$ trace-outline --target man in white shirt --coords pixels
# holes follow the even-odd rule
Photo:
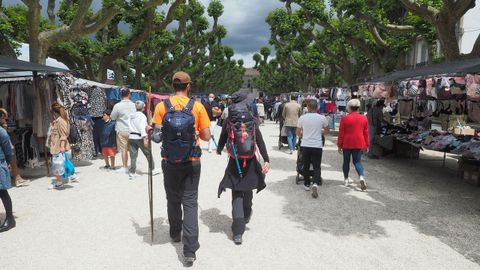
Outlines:
[[[142,101],[136,101],[135,104],[136,112],[130,115],[129,124],[129,130],[130,130],[128,143],[131,160],[131,165],[129,171],[129,178],[132,179],[137,176],[136,171],[136,163],[138,155],[139,149],[141,150],[147,159],[147,161],[152,162],[152,170],[153,175],[159,174],[160,170],[154,170],[154,164],[152,156],[150,151],[148,148],[148,137],[146,132],[147,122],[147,118],[143,111],[145,107],[145,103]]]
[[[304,179],[305,177],[304,187],[306,191],[310,191],[310,177],[309,168],[312,163],[314,171],[313,176],[312,196],[316,199],[318,196],[318,186],[322,184],[321,173],[321,164],[323,149],[323,143],[322,134],[328,134],[329,130],[328,125],[328,121],[326,117],[317,113],[318,105],[317,100],[311,99],[307,101],[308,113],[300,117],[298,121],[296,132],[299,137],[302,137],[301,148],[303,163]]]
[[[129,88],[121,88],[121,94],[122,100],[114,106],[111,115],[111,119],[116,121],[117,141],[117,146],[120,151],[122,160],[122,167],[116,170],[117,172],[124,173],[128,173],[128,151],[129,127],[129,123],[130,115],[136,112],[134,103],[130,100],[131,94]]]

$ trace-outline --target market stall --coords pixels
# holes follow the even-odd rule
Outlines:
[[[443,165],[447,153],[459,155],[462,164],[473,163],[480,160],[480,145],[479,141],[480,119],[480,58],[469,60],[433,65],[417,69],[395,72],[356,86],[359,96],[366,107],[368,103],[372,104],[379,99],[384,99],[387,105],[384,110],[388,124],[384,126],[380,135],[375,138],[376,142],[384,148],[391,151],[402,157],[418,158],[421,150],[425,149],[444,152]],[[469,178],[475,178],[475,184],[480,184],[480,176],[477,169],[477,174],[470,174]],[[460,170],[466,166],[459,166]]]

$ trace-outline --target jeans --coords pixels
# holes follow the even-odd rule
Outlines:
[[[288,127],[288,126],[286,127],[287,131],[287,137],[288,145],[290,150],[295,150],[296,144],[296,127]]]
[[[312,164],[314,170],[313,175],[313,183],[319,185],[321,181],[321,165],[323,150],[322,148],[301,147],[301,152],[303,160],[304,182],[304,186],[310,186],[310,164]]]
[[[343,149],[343,168],[344,178],[347,179],[349,175],[350,165],[350,161],[352,157],[353,159],[353,163],[359,176],[364,176],[364,168],[361,162],[362,153],[362,149]]]
[[[201,169],[201,165],[200,160],[176,164],[162,160],[162,168],[164,176],[164,184],[167,200],[167,210],[170,227],[170,235],[172,238],[179,235],[183,231],[182,241],[184,246],[183,250],[184,256],[193,256],[200,246],[198,239],[199,235],[198,220],[198,191]],[[183,221],[182,218],[182,205],[183,207]]]
[[[252,211],[252,207],[253,191],[232,191],[232,219],[233,217],[232,227],[233,235],[243,235],[246,226],[245,219],[246,218],[250,217]]]
[[[373,157],[373,146],[376,142],[375,143],[376,132],[376,128],[374,126],[370,125],[368,125],[369,137],[369,150],[368,157]]]
[[[150,152],[147,147],[145,147],[143,140],[144,139],[129,139],[128,146],[129,144],[129,151],[131,160],[130,173],[135,173],[136,171],[136,163],[138,155],[138,150],[140,149],[143,153],[147,159],[148,162],[152,161],[151,168],[154,169],[154,162]]]

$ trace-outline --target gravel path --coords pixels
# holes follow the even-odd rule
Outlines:
[[[456,177],[454,169],[441,168],[440,162],[387,159],[364,162],[369,192],[361,192],[356,186],[349,188],[342,186],[341,159],[334,144],[335,138],[329,137],[324,151],[322,174],[325,181],[319,192],[319,198],[315,199],[295,183],[295,157],[277,149],[278,127],[270,122],[261,127],[271,158],[272,170],[267,177],[267,188],[254,196],[253,216],[244,236],[244,244],[238,247],[233,244],[230,231],[231,219],[230,193],[224,193],[219,200],[215,194],[226,165],[227,157],[204,152],[199,198],[200,249],[193,269],[457,269],[480,269],[480,189],[464,183]],[[80,182],[71,184],[63,191],[47,190],[50,179],[45,177],[34,180],[26,187],[11,189],[17,225],[15,229],[0,235],[0,269],[11,269],[182,269],[182,245],[169,242],[166,202],[161,175],[155,177],[155,240],[151,247],[150,242],[146,175],[129,182],[127,175],[101,171],[103,160],[95,160],[91,166],[78,167]],[[145,158],[140,154],[138,168],[146,173],[147,165]],[[157,144],[154,151],[158,162],[159,148]]]

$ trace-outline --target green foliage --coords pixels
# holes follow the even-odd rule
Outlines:
[[[218,19],[223,14],[224,10],[223,4],[218,0],[214,0],[209,4],[208,9],[208,16],[215,18],[213,19]]]

